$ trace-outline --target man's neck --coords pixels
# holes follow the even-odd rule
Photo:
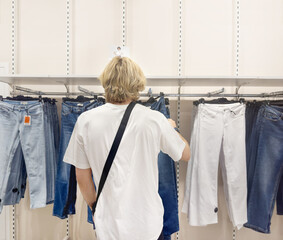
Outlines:
[[[132,101],[133,100],[129,99],[123,102],[109,102],[116,105],[126,105],[131,103]]]

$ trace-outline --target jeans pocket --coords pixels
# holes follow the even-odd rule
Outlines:
[[[231,115],[231,117],[235,119],[236,118],[242,117],[244,115],[244,111],[235,112],[231,110],[230,109]]]
[[[11,114],[11,110],[9,110],[9,109],[4,107],[0,107],[0,119],[1,117],[8,118],[9,118]]]
[[[40,107],[36,106],[38,107],[33,107],[29,109],[28,110],[28,114],[32,116],[34,116],[39,115],[43,113],[43,109],[44,108]]]
[[[205,109],[201,109],[200,114],[201,117],[205,119],[214,119],[216,117],[217,113],[217,111],[211,111],[211,110],[209,111]]]
[[[279,116],[275,113],[268,111],[267,110],[264,114],[264,118],[271,121],[277,121],[281,120],[281,117]]]
[[[61,115],[66,116],[70,114],[72,112],[71,109],[67,108],[62,108]]]

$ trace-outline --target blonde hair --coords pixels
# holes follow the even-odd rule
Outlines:
[[[124,102],[129,99],[136,101],[139,97],[139,91],[144,90],[146,83],[146,79],[141,69],[135,62],[130,59],[126,57],[121,57],[117,56],[112,59],[105,68],[103,72],[100,76],[99,79],[105,91],[106,102],[115,102],[120,103]]]

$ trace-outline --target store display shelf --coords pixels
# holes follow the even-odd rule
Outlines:
[[[210,76],[184,76],[180,77],[176,76],[147,76],[147,86],[180,86],[178,85],[186,86],[264,86],[268,87],[283,86],[283,77],[244,77]],[[100,85],[98,78],[98,76],[92,75],[86,76],[88,75],[0,75],[0,81],[7,83],[11,85],[59,85],[63,84],[70,85]]]

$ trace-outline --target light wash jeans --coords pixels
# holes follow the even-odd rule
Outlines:
[[[0,145],[1,147],[0,154],[0,212],[1,212],[7,190],[8,180],[15,163],[13,162],[14,156],[20,144],[21,146],[29,179],[30,189],[30,207],[35,208],[46,207],[46,164],[45,149],[44,126],[44,119],[43,104],[39,102],[33,102],[35,101],[27,102],[14,101],[12,102],[0,102]],[[31,120],[31,125],[24,125],[25,116],[30,116]],[[17,192],[21,192],[17,188]]]

